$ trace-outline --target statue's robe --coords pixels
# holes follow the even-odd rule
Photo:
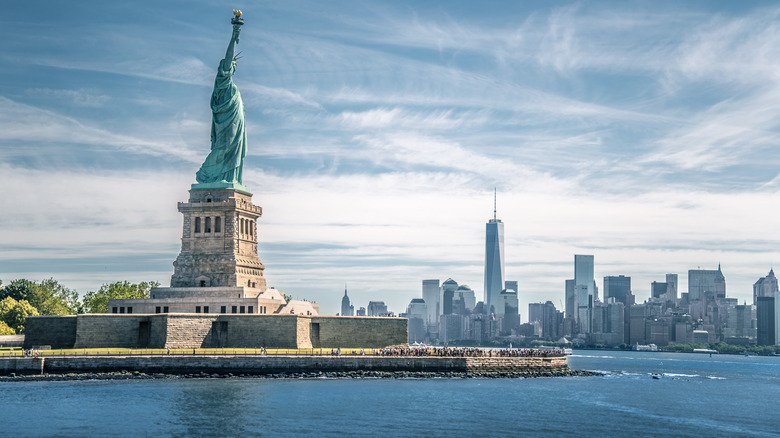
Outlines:
[[[212,113],[211,150],[203,164],[196,174],[197,183],[225,182],[242,184],[242,163],[246,153],[246,137],[244,117],[244,106],[238,89],[231,79],[236,69],[232,59],[223,59],[220,63],[215,81],[211,102]]]

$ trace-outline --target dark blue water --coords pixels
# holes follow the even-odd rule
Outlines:
[[[780,357],[755,357],[633,352],[578,352],[569,359],[571,368],[607,371],[607,376],[595,377],[521,379],[334,380],[212,379],[170,379],[164,380],[0,383],[0,436],[165,436],[306,435],[315,436],[356,435],[417,436],[520,436],[687,436],[691,437],[780,436]]]

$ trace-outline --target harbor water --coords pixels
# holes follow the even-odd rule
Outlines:
[[[691,437],[780,436],[777,402],[780,391],[780,357],[741,356],[671,353],[575,350],[569,361],[571,368],[601,371],[603,376],[521,379],[434,378],[430,379],[360,379],[174,378],[114,381],[104,380],[80,381],[0,382],[1,436],[338,436],[470,436],[686,436]]]

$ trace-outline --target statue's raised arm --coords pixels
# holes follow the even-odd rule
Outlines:
[[[233,24],[233,31],[230,42],[227,48],[226,54],[224,60],[234,60],[235,56],[235,46],[239,41],[241,26],[240,24]]]
[[[235,17],[231,20],[233,31],[226,53],[225,58],[220,61],[211,98],[212,118],[211,141],[211,151],[196,175],[197,183],[202,184],[215,183],[242,184],[242,169],[247,145],[244,118],[244,106],[238,89],[233,82],[232,77],[236,69],[235,46],[238,42],[243,19],[241,12],[233,10]]]

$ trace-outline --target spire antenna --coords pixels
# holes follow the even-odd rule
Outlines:
[[[496,199],[497,201],[496,188],[495,186],[494,189],[494,221],[498,220],[497,219],[497,207],[496,209],[497,204]]]

